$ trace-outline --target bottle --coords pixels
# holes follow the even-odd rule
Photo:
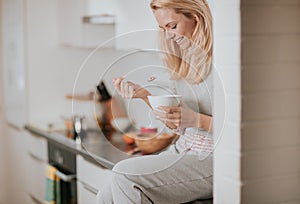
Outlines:
[[[108,91],[103,81],[102,81],[97,85],[97,89],[100,95],[99,102],[103,109],[103,113],[101,119],[100,117],[101,128],[103,133],[106,137],[110,139],[112,135],[115,131],[111,123],[112,118],[113,120],[112,109],[112,97]]]

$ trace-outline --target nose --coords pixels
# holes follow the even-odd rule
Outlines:
[[[174,35],[176,34],[168,31],[166,33],[166,38],[169,40],[174,39],[176,35]]]

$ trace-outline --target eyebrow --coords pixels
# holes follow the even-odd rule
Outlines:
[[[171,24],[174,23],[176,23],[176,21],[172,21],[168,23],[164,26],[167,27]],[[159,26],[159,27],[163,29],[163,27]]]

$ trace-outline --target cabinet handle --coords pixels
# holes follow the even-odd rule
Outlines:
[[[6,121],[7,126],[17,131],[21,131],[23,129],[18,126],[10,122]]]
[[[33,159],[37,161],[42,163],[46,163],[44,160],[38,157],[32,153],[33,152],[28,151],[28,155]]]
[[[43,204],[45,203],[41,201],[34,196],[35,195],[29,194],[29,196],[34,203],[37,204]]]
[[[95,195],[97,195],[98,191],[97,189],[83,182],[81,182],[81,183],[85,189]]]
[[[75,176],[77,175],[67,175],[59,171],[56,171],[56,176],[57,176],[62,180],[65,182],[70,182],[77,177]]]

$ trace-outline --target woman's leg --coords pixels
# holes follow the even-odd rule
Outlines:
[[[136,204],[157,203],[161,204],[168,203],[182,203],[187,202],[201,198],[208,198],[212,197],[212,155],[200,161],[199,156],[189,155],[162,154],[164,155],[153,155],[134,158],[121,161],[113,168],[112,180],[109,186],[102,192],[98,196],[98,203],[104,203],[127,204],[132,203]]]

